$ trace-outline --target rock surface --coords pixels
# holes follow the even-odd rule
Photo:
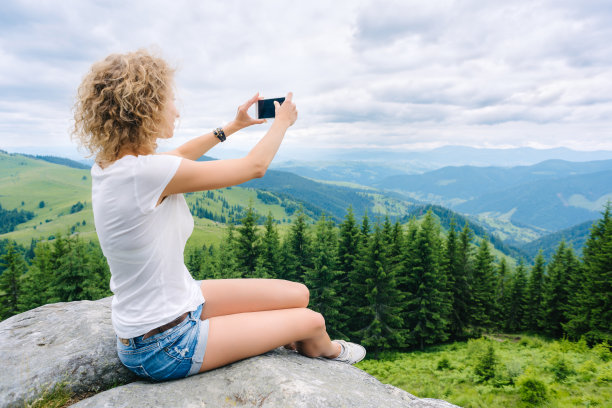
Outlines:
[[[76,404],[75,408],[152,406],[159,407],[275,407],[316,408],[345,407],[350,408],[383,407],[387,408],[402,407],[456,407],[444,401],[420,399],[398,388],[383,384],[360,369],[343,363],[320,359],[311,359],[283,349],[278,349],[263,355],[249,359],[206,373],[171,382],[161,383],[137,382],[106,391]]]
[[[431,399],[420,399],[400,389],[381,383],[373,377],[355,367],[322,359],[310,359],[290,351],[279,349],[206,373],[175,381],[160,383],[138,381],[123,367],[116,356],[114,335],[110,321],[110,297],[95,302],[87,301],[51,304],[12,317],[0,323],[0,363],[3,369],[0,373],[0,407],[23,407],[25,402],[33,400],[43,392],[61,383],[77,394],[106,389],[116,384],[131,383],[107,390],[77,403],[73,407],[125,407],[144,406],[167,407],[350,407],[417,407],[446,408],[455,406],[444,401]]]
[[[111,297],[94,302],[89,301],[49,304],[12,317],[0,323],[0,403],[0,407],[23,407],[25,402],[30,401],[60,383],[65,383],[66,387],[76,393],[104,390],[115,384],[135,381],[135,376],[121,365],[116,353],[115,338],[110,319]]]

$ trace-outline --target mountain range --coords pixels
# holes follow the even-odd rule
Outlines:
[[[588,223],[597,218],[607,201],[612,199],[612,160],[573,162],[555,159],[527,166],[502,167],[448,166],[419,174],[406,174],[396,162],[386,164],[346,162],[334,162],[334,177],[350,174],[354,177],[336,181],[312,179],[330,168],[309,162],[294,163],[294,168],[303,173],[310,172],[310,178],[289,172],[270,169],[263,178],[252,180],[237,187],[219,191],[219,196],[212,200],[196,193],[186,196],[193,213],[217,221],[240,213],[249,200],[253,200],[261,216],[271,211],[276,219],[285,223],[291,222],[297,208],[302,207],[309,216],[315,219],[324,213],[339,223],[350,205],[359,219],[365,212],[378,219],[385,216],[405,222],[430,208],[439,218],[446,228],[454,217],[459,228],[468,221],[478,236],[488,236],[497,249],[514,257],[532,257],[537,242],[552,248],[560,238],[545,239],[547,234],[584,223],[582,228],[570,233],[578,250],[582,243],[580,236],[588,236]],[[23,224],[38,234],[51,231],[56,224],[89,233],[93,232],[88,201],[90,181],[83,164],[66,159],[49,156],[25,156],[0,152],[0,203],[6,209],[21,209],[36,213],[34,219]],[[22,226],[9,235],[23,238],[28,235]],[[74,205],[82,201],[84,212],[73,214]],[[199,225],[215,231],[214,222],[206,223],[204,217]],[[38,208],[39,201],[47,203],[45,208]],[[367,181],[357,185],[354,180]],[[213,160],[206,156],[201,160]]]

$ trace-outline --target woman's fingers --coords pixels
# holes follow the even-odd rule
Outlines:
[[[246,111],[254,104],[254,103],[260,99],[259,93],[256,93],[254,96],[238,108]]]
[[[284,103],[280,104],[276,101],[274,102],[275,106],[276,116],[278,118],[282,118],[289,121],[289,127],[296,121],[297,117],[297,112],[296,105],[292,101],[292,96],[293,96],[292,92],[289,92],[286,97]]]

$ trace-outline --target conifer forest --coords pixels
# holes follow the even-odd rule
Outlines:
[[[301,211],[284,235],[279,232],[278,223],[269,214],[261,226],[260,217],[250,206],[238,224],[227,224],[222,244],[187,249],[184,262],[195,279],[246,278],[275,278],[303,282],[310,290],[310,307],[324,315],[329,336],[359,342],[368,349],[368,359],[359,365],[382,380],[401,386],[409,374],[396,375],[393,367],[411,356],[415,370],[419,367],[419,353],[431,351],[438,371],[452,369],[454,363],[447,357],[458,349],[456,359],[480,344],[480,354],[471,370],[477,383],[518,388],[518,380],[529,383],[520,385],[527,396],[519,400],[526,406],[535,406],[551,399],[538,391],[541,382],[532,372],[516,378],[495,374],[496,355],[492,345],[471,342],[493,335],[508,337],[510,332],[526,335],[521,342],[541,343],[540,338],[581,345],[586,350],[593,346],[609,362],[612,333],[612,216],[609,204],[592,228],[581,255],[562,241],[548,263],[540,251],[532,265],[496,254],[488,239],[476,239],[469,225],[456,225],[453,221],[445,231],[431,210],[419,220],[414,218],[404,225],[385,218],[371,219],[366,212],[358,222],[351,208],[340,224],[323,215],[313,225]],[[5,319],[13,315],[48,303],[102,298],[110,295],[108,265],[98,244],[83,240],[76,234],[58,235],[52,241],[32,242],[28,249],[8,240],[0,241],[0,318]],[[452,400],[453,395],[431,386],[440,382],[435,379],[418,392],[424,395]],[[590,373],[609,391],[612,376],[607,362],[602,375]],[[472,402],[479,399],[465,400],[468,390],[454,400],[470,406],[487,406],[508,402]],[[550,367],[561,370],[561,376],[571,375],[564,355]]]

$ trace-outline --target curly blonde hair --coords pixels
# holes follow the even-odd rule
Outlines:
[[[83,80],[78,90],[74,111],[75,124],[71,135],[94,156],[97,163],[110,163],[118,159],[121,152],[126,149],[140,154],[152,154],[157,148],[156,139],[161,136],[165,126],[164,113],[171,88],[174,70],[161,58],[153,56],[146,51],[141,50],[125,54],[113,54],[94,64]]]

